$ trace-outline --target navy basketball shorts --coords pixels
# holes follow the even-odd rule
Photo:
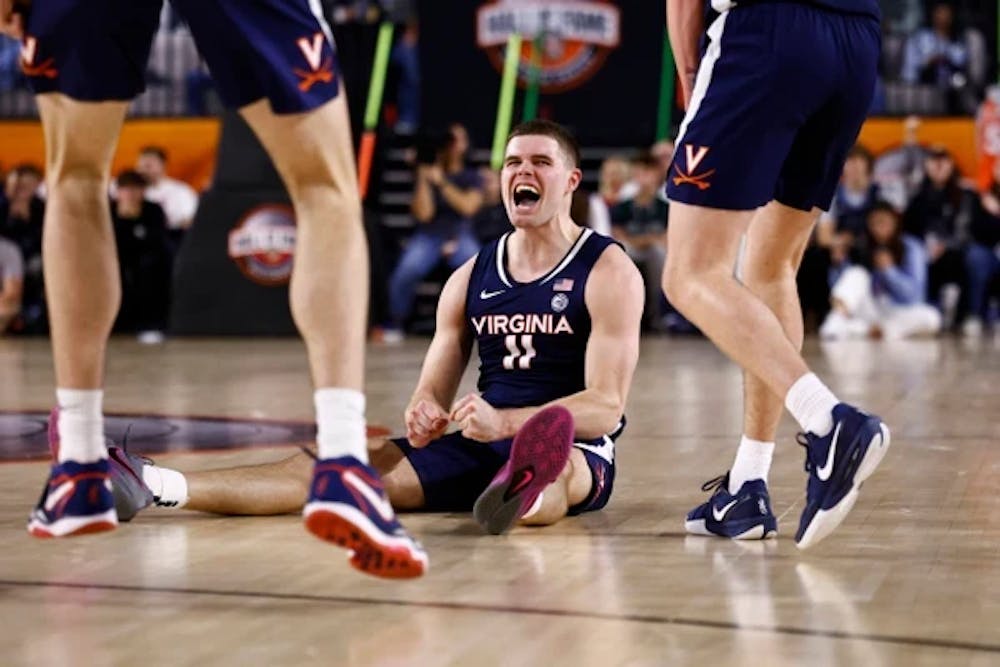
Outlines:
[[[172,4],[186,22],[226,107],[239,108],[266,97],[276,113],[298,113],[318,107],[338,95],[339,73],[329,26],[318,12],[319,3],[306,0],[172,0]],[[162,8],[162,0],[33,0],[28,17],[22,51],[24,70],[36,94],[58,92],[80,101],[129,101],[144,90],[147,63]]]
[[[457,512],[472,511],[475,502],[509,458],[512,439],[483,443],[466,438],[459,432],[453,432],[433,441],[423,448],[413,448],[405,438],[393,439],[414,468],[421,483],[425,499],[423,510]],[[573,515],[600,510],[606,505],[612,493],[615,474],[614,453],[614,441],[624,428],[618,428],[614,433],[597,439],[577,442],[573,444],[584,455],[591,473],[592,484],[590,492],[583,501],[569,508],[568,514]]]
[[[708,43],[698,71],[689,108],[681,126],[667,183],[669,200],[716,209],[751,210],[774,200],[798,210],[829,209],[847,152],[855,142],[873,97],[881,37],[878,21],[867,16],[842,14],[799,2],[761,2],[739,6],[722,13],[708,28]]]

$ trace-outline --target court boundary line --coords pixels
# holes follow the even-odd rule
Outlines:
[[[327,603],[351,605],[397,606],[458,611],[471,611],[626,622],[665,626],[674,626],[823,638],[908,646],[917,646],[947,650],[962,650],[984,653],[1000,653],[1000,645],[965,641],[816,629],[792,626],[747,625],[731,622],[653,614],[618,614],[560,609],[533,608],[499,604],[409,600],[404,599],[250,591],[240,591],[211,589],[49,581],[0,579],[0,586],[28,588],[60,588],[80,590],[98,590],[118,592],[155,593],[178,595],[268,599],[277,601]]]

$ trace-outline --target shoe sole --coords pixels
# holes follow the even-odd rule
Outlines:
[[[30,520],[27,529],[32,536],[44,539],[62,537],[71,537],[108,531],[113,530],[117,527],[118,523],[115,511],[111,509],[102,513],[84,517],[77,516],[65,517],[51,523],[44,523],[35,519]]]
[[[736,540],[761,540],[774,538],[777,534],[777,530],[766,530],[764,523],[757,523],[744,531],[732,536],[719,534],[712,532],[707,528],[705,520],[685,520],[685,529],[687,533],[694,535],[714,537],[719,537]]]
[[[473,513],[475,520],[490,534],[499,535],[509,530],[530,507],[525,507],[525,499],[534,499],[549,485],[556,481],[564,469],[571,453],[573,438],[573,421],[570,412],[560,406],[554,406],[536,414],[523,425],[516,435],[512,444],[509,460],[474,504]],[[534,475],[529,484],[512,495],[508,495],[515,472],[530,467]]]
[[[352,566],[369,575],[393,579],[408,579],[422,576],[428,568],[427,554],[409,539],[395,538],[384,534],[358,509],[348,504],[331,502],[313,502],[306,505],[303,514],[306,529],[314,536],[351,551],[349,561]]]
[[[837,504],[826,510],[818,510],[804,532],[801,539],[796,542],[799,549],[807,549],[818,543],[833,532],[845,519],[857,500],[860,487],[875,471],[885,456],[891,443],[891,435],[887,426],[880,422],[879,432],[868,442],[865,454],[855,473],[851,488]],[[881,441],[876,446],[877,439]]]

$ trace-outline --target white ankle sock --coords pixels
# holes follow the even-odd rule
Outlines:
[[[829,389],[821,382],[815,374],[809,373],[798,379],[789,390],[785,398],[785,406],[804,430],[818,436],[825,436],[833,429],[833,409],[839,402]]]
[[[353,456],[364,463],[368,463],[367,441],[365,417],[365,395],[355,390],[339,388],[323,388],[315,391],[314,400],[316,410],[318,431],[317,436],[318,455],[320,459]]]
[[[730,471],[729,486],[729,492],[735,494],[746,481],[761,479],[766,483],[770,467],[772,462],[775,443],[756,440],[751,439],[743,435],[732,467]]]
[[[104,436],[102,406],[103,390],[57,389],[56,393],[59,410],[58,417],[59,447],[58,462],[70,460],[81,463],[92,463],[108,457]]]
[[[183,507],[188,501],[188,488],[186,479],[183,474],[178,471],[153,465],[145,464],[142,470],[143,481],[151,490],[154,495],[156,506],[179,508]]]

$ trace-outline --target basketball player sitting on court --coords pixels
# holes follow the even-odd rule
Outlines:
[[[478,522],[490,533],[502,533],[518,521],[544,526],[566,515],[601,509],[610,497],[614,475],[613,443],[624,427],[623,411],[637,359],[644,290],[639,273],[624,251],[613,240],[578,226],[569,216],[571,198],[580,181],[579,150],[573,138],[561,127],[548,121],[534,121],[515,127],[508,142],[501,175],[504,203],[515,230],[492,242],[451,276],[439,302],[436,332],[428,350],[416,390],[405,413],[407,438],[369,442],[372,464],[382,474],[391,503],[398,509],[473,511]],[[151,504],[227,514],[276,514],[300,510],[310,478],[312,459],[303,453],[275,463],[185,475],[149,464],[140,457],[112,447],[113,480],[119,517],[125,519]],[[455,400],[458,385],[476,341],[480,359],[479,391]],[[452,423],[460,430],[444,434]]]

